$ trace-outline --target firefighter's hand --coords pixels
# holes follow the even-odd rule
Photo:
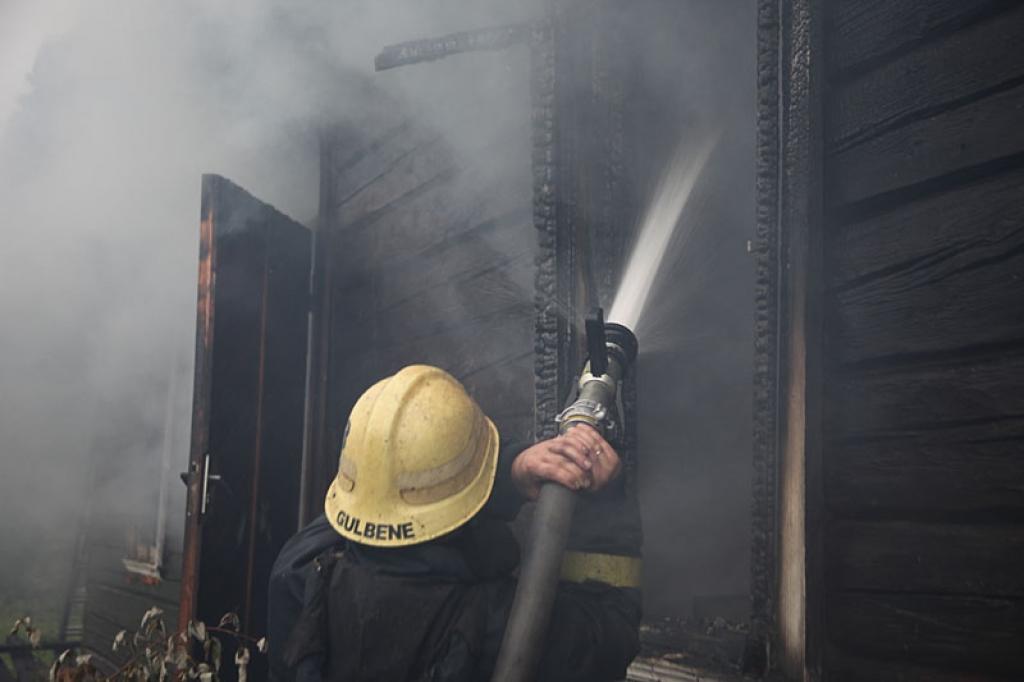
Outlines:
[[[621,462],[616,450],[592,427],[585,425],[573,426],[567,433],[555,438],[539,442],[519,454],[513,462],[511,470],[512,479],[521,494],[531,500],[536,499],[544,482],[552,481],[574,490],[598,491],[620,474]]]

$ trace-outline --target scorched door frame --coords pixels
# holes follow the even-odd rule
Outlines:
[[[214,314],[216,243],[214,239],[214,190],[209,176],[204,176],[202,182],[196,334],[191,442],[188,469],[183,476],[187,487],[185,528],[178,631],[185,632],[196,611],[199,564],[201,548],[201,522],[206,455],[208,451],[212,376],[212,353],[214,337]]]
[[[754,378],[754,508],[752,550],[752,641],[760,673],[781,673],[788,679],[817,680],[821,675],[823,613],[822,584],[821,414],[822,298],[820,290],[823,180],[822,93],[824,3],[819,0],[757,0],[757,74],[756,213],[754,252],[756,262]]]

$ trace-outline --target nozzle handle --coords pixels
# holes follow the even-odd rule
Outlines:
[[[585,330],[587,343],[588,357],[590,364],[590,374],[599,377],[606,373],[608,364],[608,351],[606,342],[603,309],[595,306],[585,320]]]

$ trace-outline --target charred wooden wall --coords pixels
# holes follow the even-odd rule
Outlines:
[[[124,537],[124,525],[107,533],[94,532],[89,537],[86,583],[86,599],[84,613],[82,647],[105,657],[110,657],[113,640],[120,630],[135,631],[146,611],[154,607],[162,608],[168,628],[173,628],[178,612],[181,556],[180,549],[169,551],[165,556],[167,561],[164,580],[153,583],[146,582],[141,576],[128,573],[121,562],[126,553],[126,543],[117,541]]]
[[[823,422],[825,672],[828,679],[1021,679],[1024,669],[1019,653],[1024,625],[1024,290],[1024,6],[994,0],[842,0],[825,4],[826,89],[824,96],[824,407]]]
[[[320,273],[327,303],[321,323],[327,356],[323,444],[317,449],[320,468],[312,498],[318,500],[333,473],[348,412],[364,389],[409,364],[423,363],[441,366],[465,384],[506,438],[529,439],[533,428],[533,286],[537,238],[531,216],[530,117],[525,47],[518,61],[506,55],[501,63],[480,54],[461,58],[481,62],[480,69],[500,68],[499,77],[523,88],[513,107],[505,99],[481,102],[438,124],[397,102],[372,121],[334,131],[323,140],[323,192],[321,212],[324,260]],[[452,60],[415,68],[435,69],[429,78],[457,78],[462,64]],[[505,65],[510,60],[523,68],[522,74]],[[386,101],[383,92],[369,94]]]

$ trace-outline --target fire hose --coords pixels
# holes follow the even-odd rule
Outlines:
[[[542,486],[534,513],[531,530],[531,545],[522,566],[510,614],[491,682],[524,682],[534,679],[551,614],[576,500],[576,493],[556,483],[547,483]],[[586,424],[596,429],[612,443],[621,436],[622,420],[619,397],[620,384],[636,358],[638,346],[635,335],[623,325],[604,322],[602,309],[598,308],[585,320],[588,357],[580,377],[576,397],[557,417],[559,432],[563,434],[578,424]]]

